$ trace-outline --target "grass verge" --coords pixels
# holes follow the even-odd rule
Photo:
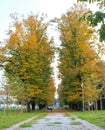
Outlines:
[[[25,120],[30,118],[39,114],[39,112],[32,112],[28,113],[24,112],[23,113],[19,111],[13,111],[15,110],[9,111],[8,109],[4,115],[4,112],[2,111],[0,111],[0,130],[11,127],[13,125]]]
[[[100,127],[104,129],[105,129],[105,111],[91,111],[89,112],[75,112],[71,113],[79,117],[80,118],[85,120]]]

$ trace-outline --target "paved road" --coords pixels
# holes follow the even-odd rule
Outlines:
[[[51,114],[50,114],[44,118],[39,120],[33,124],[32,123],[32,127],[28,128],[23,128],[13,129],[16,130],[104,130],[94,125],[87,122],[76,117],[72,117],[72,116],[69,117],[65,116],[61,113],[53,113]],[[72,124],[76,123],[75,124],[75,125]]]

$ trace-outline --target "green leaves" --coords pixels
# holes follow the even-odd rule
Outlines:
[[[100,23],[101,26],[98,31],[99,35],[100,39],[99,37],[100,41],[100,42],[105,41],[105,32],[104,34],[105,30],[104,27],[105,21],[104,23],[105,19],[105,15],[104,11],[96,11],[93,15],[92,11],[89,11],[85,13],[82,17],[82,18],[79,19],[85,19],[87,21],[94,27],[98,26]],[[81,2],[85,1],[86,2],[92,3],[95,2],[99,2],[99,3],[101,7],[101,8],[105,6],[105,1],[103,0],[104,1],[98,0],[78,0]]]
[[[101,28],[99,30],[100,38],[100,42],[105,41],[105,24],[102,24]]]
[[[100,42],[105,41],[105,25],[104,21],[105,17],[105,13],[104,13],[100,11],[95,12],[94,14],[90,11],[89,11],[85,13],[84,14],[80,19],[80,22],[82,20],[86,20],[87,21],[94,27],[98,26],[100,23],[101,26],[98,30],[97,32],[99,33],[99,38]]]

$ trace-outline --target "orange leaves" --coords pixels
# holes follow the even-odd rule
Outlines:
[[[87,87],[84,88],[84,92],[85,102],[94,101],[95,101],[99,98],[101,93],[101,89],[96,89],[96,86],[93,85],[89,86],[89,84],[85,86]]]
[[[61,49],[59,49],[60,56],[60,60],[59,69],[62,80],[62,88],[60,91],[60,98],[62,98],[64,102],[68,103],[73,102],[77,102],[82,101],[82,97],[81,82],[84,82],[84,94],[86,91],[85,98],[87,99],[91,98],[93,94],[92,95],[92,91],[89,94],[88,90],[92,90],[94,86],[94,92],[98,92],[97,85],[100,79],[99,80],[100,75],[99,72],[99,68],[97,65],[98,59],[99,59],[96,52],[94,48],[95,46],[94,40],[96,40],[96,37],[94,37],[94,33],[95,31],[87,22],[82,19],[80,19],[86,12],[83,8],[82,6],[75,5],[72,9],[62,16],[58,23],[59,23],[59,29],[61,33]],[[93,41],[91,45],[90,41]],[[99,93],[97,93],[97,96],[99,96]]]
[[[26,43],[25,41],[24,48],[25,46],[28,50],[30,48],[32,51],[34,48],[34,52],[36,48],[37,50],[37,46],[38,46],[36,42],[37,42],[37,39],[35,34],[33,35],[29,35],[29,34],[25,36],[26,40]]]
[[[47,102],[48,105],[52,105],[54,100],[55,93],[56,87],[55,89],[54,81],[52,79],[49,83],[47,90],[46,89],[48,97],[47,98],[48,101]]]
[[[27,88],[29,93],[28,94],[29,97],[35,97],[35,95],[38,95],[42,93],[42,90],[39,89],[37,85],[31,85]]]
[[[28,100],[28,102],[33,100],[34,99],[38,101],[44,103],[42,104],[47,103],[49,99],[47,98],[49,95],[49,91],[52,96],[50,100],[51,101],[51,103],[54,98],[54,96],[55,90],[53,85],[49,86],[49,81],[51,78],[52,69],[51,69],[50,65],[52,61],[53,53],[51,43],[52,45],[52,40],[48,39],[47,35],[47,31],[48,23],[44,23],[44,16],[34,15],[30,15],[26,18],[22,16],[22,19],[18,18],[17,15],[12,15],[13,21],[12,25],[9,29],[8,32],[9,38],[8,36],[6,47],[2,48],[5,55],[5,61],[4,68],[6,72],[5,74],[6,74],[8,80],[8,84],[10,84],[11,88],[11,93],[15,91],[15,94],[17,98],[18,99]],[[21,91],[20,93],[18,92]]]

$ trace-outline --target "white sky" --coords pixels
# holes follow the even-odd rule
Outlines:
[[[5,32],[8,28],[10,22],[11,24],[10,16],[8,16],[12,13],[15,13],[16,12],[20,14],[20,15],[24,14],[25,15],[29,14],[31,12],[36,13],[34,14],[38,13],[42,13],[47,14],[49,19],[51,19],[55,17],[60,17],[62,13],[63,13],[73,5],[76,0],[0,0],[0,40],[4,39],[5,37],[6,32],[5,34]]]

